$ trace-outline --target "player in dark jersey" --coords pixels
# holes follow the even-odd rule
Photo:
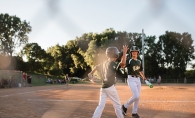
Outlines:
[[[134,46],[132,46],[130,50],[131,56],[132,58],[128,60],[127,59],[126,66],[128,76],[127,81],[129,87],[131,91],[133,96],[124,104],[122,106],[122,110],[124,115],[126,115],[127,111],[127,109],[133,102],[132,117],[135,118],[140,118],[137,112],[138,112],[138,106],[140,95],[141,84],[140,79],[140,75],[144,81],[145,79],[146,81],[146,78],[143,73],[142,61],[138,59],[139,51],[138,47]]]
[[[96,66],[95,67],[92,71],[88,74],[89,78],[92,78],[94,72],[97,71],[99,72],[102,80],[102,86],[100,90],[100,97],[99,104],[96,109],[92,117],[93,118],[100,118],[102,114],[102,112],[105,106],[108,97],[111,100],[114,107],[117,118],[124,118],[124,117],[121,110],[121,105],[119,97],[117,91],[115,87],[115,80],[116,72],[118,65],[116,62],[117,57],[118,59],[119,54],[119,50],[115,47],[108,47],[106,50],[106,54],[108,59],[105,61]],[[128,49],[128,48],[125,44],[123,47],[123,55],[120,63],[118,64],[122,67],[125,67],[126,59],[126,53]]]

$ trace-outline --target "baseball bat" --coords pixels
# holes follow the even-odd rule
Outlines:
[[[88,74],[89,80],[90,80],[92,84],[94,84],[93,77],[94,76],[90,73]]]
[[[145,80],[146,85],[147,85],[151,88],[153,88],[153,85],[147,80]]]

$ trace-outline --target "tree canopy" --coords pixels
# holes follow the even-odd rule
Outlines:
[[[0,14],[0,47],[0,51],[1,55],[10,55],[12,56],[14,49],[24,44],[28,43],[28,35],[31,31],[31,26],[29,24],[31,23],[27,23],[24,19],[24,21],[22,21],[16,16],[11,16],[8,14]]]
[[[66,45],[61,46],[58,44],[54,46],[50,47],[45,51],[36,43],[27,43],[23,49],[23,53],[27,58],[30,66],[29,70],[53,75],[57,75],[61,76],[67,74],[67,73],[72,76],[79,76],[81,77],[86,76],[86,72],[93,68],[96,65],[100,63],[106,59],[105,51],[107,47],[112,46],[116,46],[120,50],[122,49],[122,45],[126,44],[130,47],[134,45],[138,46],[140,50],[140,57],[144,56],[141,52],[142,48],[142,41],[141,43],[142,35],[138,33],[116,32],[111,28],[106,30],[99,34],[95,33],[86,33],[79,37],[74,40],[68,41]],[[160,75],[167,78],[181,78],[185,76],[185,73],[188,62],[194,59],[194,52],[193,41],[190,34],[186,33],[181,34],[179,33],[166,31],[165,34],[159,35],[159,40],[154,36],[147,36],[145,40],[146,45],[144,46],[145,66],[145,72],[146,76],[151,77],[156,77]],[[172,72],[180,74],[169,74]]]
[[[75,76],[82,77],[87,76],[87,72],[91,70],[94,66],[100,63],[106,59],[105,51],[107,47],[114,46],[118,48],[121,52],[122,47],[124,44],[129,46],[136,45],[140,50],[140,57],[142,58],[144,54],[144,56],[145,66],[145,75],[149,77],[156,77],[160,74],[165,78],[182,78],[187,75],[193,76],[186,72],[186,68],[190,61],[195,59],[194,55],[194,51],[193,40],[190,34],[186,32],[182,33],[167,31],[163,34],[158,37],[154,36],[147,36],[145,40],[144,51],[143,55],[141,51],[142,49],[142,34],[140,33],[121,31],[116,31],[112,28],[109,28],[100,33],[92,33],[94,32],[84,33],[82,36],[78,37],[74,40],[69,40],[66,44],[62,45],[57,44],[48,48],[47,50],[42,49],[37,43],[28,43],[28,35],[31,31],[31,26],[25,21],[21,21],[19,17],[14,16],[10,16],[7,14],[0,14],[0,52],[1,60],[5,59],[4,56],[12,56],[15,49],[19,46],[24,45],[24,47],[21,51],[20,56],[16,59],[21,65],[16,67],[21,69],[20,70],[37,72],[47,74],[59,76],[63,76],[68,73],[71,76]],[[22,58],[24,55],[28,60],[22,65]],[[3,63],[0,64],[0,69],[6,69],[2,66]],[[192,67],[195,67],[193,64]]]

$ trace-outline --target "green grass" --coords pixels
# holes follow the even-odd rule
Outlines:
[[[32,76],[32,80],[31,83],[32,81],[32,86],[43,86],[58,85],[64,85],[62,84],[50,84],[46,83],[47,79],[49,78],[54,80],[55,79],[59,79],[63,80],[64,78],[57,77],[53,76],[51,76],[40,74],[35,73],[31,72],[27,72],[28,75]],[[74,83],[75,84],[91,84],[91,82],[89,81],[79,81],[76,83]],[[73,84],[73,83],[71,82],[68,84]]]
[[[32,77],[31,83],[32,81],[32,86],[42,86],[47,85],[46,81],[47,81],[48,78],[55,80],[53,79],[63,79],[63,78],[52,76],[41,74],[30,72],[28,72],[26,73]]]
[[[46,83],[47,79],[45,75],[38,74],[34,73],[28,73],[28,76],[29,74],[32,78],[31,83],[32,81],[32,86],[39,86],[46,85]]]

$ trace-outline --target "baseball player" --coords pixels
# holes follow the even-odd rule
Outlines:
[[[65,76],[65,80],[67,87],[69,84],[69,77],[67,73]]]
[[[100,90],[100,97],[99,104],[95,110],[94,114],[93,114],[92,118],[100,118],[101,116],[106,103],[108,97],[110,99],[112,103],[115,110],[115,112],[117,116],[117,118],[124,118],[124,117],[121,110],[121,105],[119,97],[117,91],[115,87],[115,78],[116,72],[118,65],[116,62],[117,57],[118,59],[119,54],[119,50],[115,47],[108,47],[106,50],[106,55],[108,59],[100,64],[95,66],[95,67],[88,75],[90,79],[92,77],[94,72],[97,71],[99,72],[102,80],[102,86]],[[120,63],[118,64],[122,67],[125,67],[126,59],[126,53],[128,49],[128,48],[125,44],[123,47],[123,55]]]
[[[160,86],[161,83],[161,77],[160,74],[157,81]]]
[[[122,106],[123,115],[127,116],[126,115],[127,113],[127,109],[133,102],[132,117],[135,118],[140,118],[137,112],[138,112],[138,104],[140,96],[140,91],[141,87],[140,76],[141,76],[143,80],[146,80],[146,78],[143,73],[143,69],[142,65],[141,60],[138,59],[139,51],[138,47],[134,46],[133,45],[130,49],[131,59],[127,60],[126,63],[127,75],[128,73],[127,82],[129,87],[131,91],[133,96],[125,103]]]

